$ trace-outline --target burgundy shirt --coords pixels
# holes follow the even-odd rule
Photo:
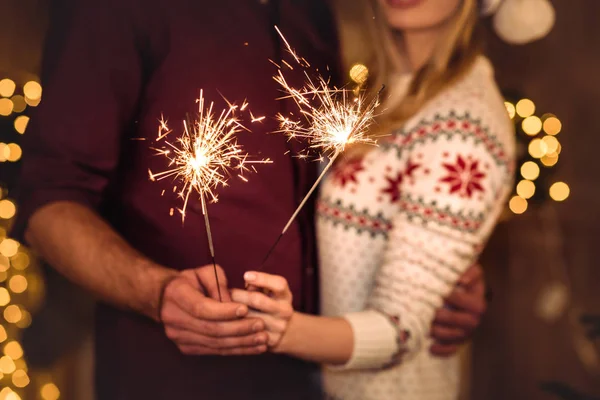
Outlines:
[[[150,148],[161,114],[177,129],[187,113],[194,113],[200,88],[208,101],[214,100],[218,109],[225,106],[219,93],[234,101],[248,100],[255,115],[274,116],[290,104],[275,100],[281,94],[271,76],[276,72],[267,59],[279,60],[283,52],[273,27],[277,23],[298,52],[322,70],[328,65],[335,70],[336,40],[334,28],[327,6],[318,0],[55,0],[43,74],[44,98],[25,137],[21,205],[17,232],[23,232],[28,217],[38,208],[53,201],[76,201],[99,211],[131,245],[156,262],[171,268],[184,269],[211,263],[199,203],[193,202],[183,227],[178,213],[170,217],[170,209],[181,206],[181,201],[172,191],[172,181],[150,182],[147,170],[159,171],[166,168],[165,158],[155,156]],[[97,311],[97,383],[100,399],[303,399],[316,397],[311,374],[317,367],[286,357],[267,354],[255,357],[184,357],[164,334],[162,326],[142,316],[101,305]],[[239,141],[249,153],[271,158],[275,164],[260,166],[248,183],[232,178],[230,186],[219,191],[219,202],[209,207],[217,260],[227,273],[231,286],[242,287],[242,273],[257,266],[314,180],[316,166],[284,154],[302,144],[287,141],[282,135],[266,135],[277,128],[273,117],[260,125],[253,124],[253,133],[240,133]],[[266,270],[286,276],[294,293],[296,309],[313,311],[315,304],[312,219],[306,213],[292,226],[272,256]],[[148,141],[132,140],[144,136]]]

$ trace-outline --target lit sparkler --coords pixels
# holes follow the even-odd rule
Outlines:
[[[170,163],[167,170],[156,173],[148,171],[151,181],[169,178],[181,181],[183,185],[179,190],[175,185],[173,189],[184,202],[180,212],[184,222],[188,204],[193,193],[198,193],[204,219],[208,242],[218,288],[218,279],[212,235],[207,210],[207,201],[218,202],[216,188],[226,185],[234,170],[240,179],[247,181],[244,173],[256,170],[253,164],[262,164],[271,163],[270,159],[251,160],[249,155],[244,152],[236,137],[239,132],[248,129],[236,115],[236,111],[245,111],[249,104],[245,102],[239,107],[228,102],[228,108],[221,111],[218,115],[214,113],[214,102],[206,107],[202,90],[198,99],[199,109],[198,118],[193,122],[188,119],[183,121],[183,131],[175,143],[165,140],[173,131],[168,126],[165,120],[161,118],[156,142],[164,144],[159,148],[153,148],[157,154],[166,157]],[[252,122],[260,122],[264,117],[256,118],[250,113]],[[221,295],[219,288],[219,300]]]
[[[298,89],[291,86],[288,82],[281,66],[275,63],[278,68],[278,72],[273,79],[279,84],[286,95],[280,99],[292,99],[297,107],[298,114],[285,115],[279,114],[278,118],[280,125],[279,133],[284,133],[291,139],[297,138],[306,140],[308,144],[307,149],[297,156],[303,158],[310,157],[311,153],[316,153],[319,161],[329,160],[323,171],[286,224],[278,238],[267,253],[260,267],[262,269],[273,251],[279,242],[335,161],[349,144],[376,144],[375,140],[368,136],[369,129],[373,123],[376,115],[376,108],[380,105],[379,98],[383,87],[374,99],[368,100],[364,94],[355,95],[351,90],[345,89],[331,88],[328,81],[319,74],[312,78],[309,72],[310,65],[307,60],[298,56],[287,41],[279,29],[275,27],[286,47],[287,51],[291,54],[298,66],[304,70],[305,80],[304,86]],[[293,66],[283,60],[285,67],[293,70]]]

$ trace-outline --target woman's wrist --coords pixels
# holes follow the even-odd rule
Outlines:
[[[294,311],[291,318],[289,319],[287,328],[285,332],[282,336],[278,344],[270,349],[272,353],[283,354],[289,354],[293,352],[294,343],[294,337],[296,337],[296,333],[298,326],[298,319],[302,317],[299,312]]]

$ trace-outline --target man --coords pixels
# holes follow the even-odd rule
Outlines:
[[[249,184],[232,180],[231,185],[220,192],[220,202],[209,207],[218,261],[226,271],[219,277],[225,302],[219,303],[212,267],[198,267],[210,263],[200,206],[194,202],[183,227],[179,218],[168,215],[181,202],[172,191],[172,181],[149,182],[147,171],[165,169],[165,159],[153,156],[150,144],[162,114],[175,125],[194,109],[200,88],[217,109],[225,105],[220,94],[233,101],[248,99],[254,112],[273,117],[283,106],[267,60],[282,58],[282,48],[272,27],[277,24],[301,53],[317,66],[335,65],[335,32],[326,6],[317,0],[221,0],[217,1],[165,0],[63,0],[54,2],[43,77],[44,99],[26,137],[21,212],[18,229],[41,255],[61,273],[98,296],[103,303],[98,306],[96,321],[97,390],[100,399],[237,399],[241,398],[306,399],[318,397],[317,366],[265,352],[266,334],[261,320],[247,318],[247,307],[230,301],[226,287],[241,287],[243,271],[256,267],[315,177],[315,166],[284,154],[296,146],[279,135],[263,135],[276,129],[273,119],[238,138],[248,152],[271,158],[275,165],[262,167]],[[314,310],[314,272],[311,217],[305,214],[288,232],[272,256],[266,269],[286,276],[295,295],[297,309]],[[431,350],[441,354],[455,351],[458,344],[477,323],[482,306],[481,280],[475,277],[476,294],[458,291],[453,296],[464,309],[460,312],[440,311],[440,323],[433,332],[448,340]]]

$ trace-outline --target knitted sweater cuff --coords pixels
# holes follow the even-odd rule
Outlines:
[[[366,310],[364,311],[346,314],[344,317],[350,324],[353,330],[354,342],[354,347],[352,355],[349,361],[344,365],[335,369],[370,369],[381,368],[388,365],[398,351],[398,345],[397,330],[393,325],[389,318],[374,310]]]

